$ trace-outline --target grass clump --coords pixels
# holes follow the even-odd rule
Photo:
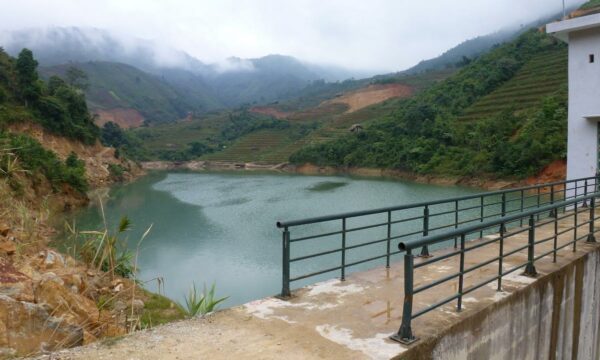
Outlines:
[[[144,311],[140,319],[141,327],[144,328],[156,326],[179,320],[186,318],[186,312],[178,306],[170,299],[162,295],[142,290],[145,299],[144,304]]]
[[[185,299],[185,304],[177,304],[180,309],[185,313],[187,317],[194,317],[200,315],[204,315],[214,311],[218,305],[230,297],[216,298],[215,295],[215,284],[213,284],[208,292],[206,290],[206,286],[204,286],[204,290],[201,294],[196,287],[195,283],[193,283]]]
[[[131,228],[131,221],[125,216],[121,218],[118,226],[114,232],[110,232],[107,227],[100,231],[84,231],[80,233],[87,238],[80,249],[79,253],[85,262],[94,267],[105,272],[109,273],[112,279],[116,275],[126,278],[133,277],[135,270],[135,266],[133,263],[133,253],[127,249],[126,240],[120,236]]]

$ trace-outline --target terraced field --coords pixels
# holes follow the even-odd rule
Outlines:
[[[461,121],[475,121],[492,116],[506,110],[512,110],[518,112],[526,111],[535,106],[545,97],[557,92],[562,88],[566,89],[567,81],[567,48],[562,48],[537,55],[521,68],[515,76],[493,92],[483,98],[467,109],[459,119]]]
[[[292,112],[287,112],[284,120],[291,125],[285,129],[265,129],[251,132],[231,141],[225,141],[226,146],[220,151],[203,156],[199,159],[219,161],[268,163],[273,164],[287,162],[290,155],[304,146],[328,141],[349,134],[350,127],[355,124],[366,125],[392,112],[402,99],[393,98],[350,112],[348,103],[323,102],[318,106]],[[191,142],[200,142],[214,144],[223,129],[231,123],[228,112],[203,116],[202,118],[145,128],[140,128],[132,130],[143,142],[151,158],[160,158],[161,153],[187,150]],[[440,71],[401,77],[393,81],[417,92],[450,75],[454,70],[445,69]],[[275,107],[262,107],[259,116],[268,116],[270,111],[279,109]]]

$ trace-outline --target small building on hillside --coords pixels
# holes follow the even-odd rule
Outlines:
[[[573,179],[592,176],[600,172],[599,164],[600,160],[599,152],[600,136],[598,123],[600,119],[600,14],[595,14],[551,23],[546,26],[547,32],[568,43],[569,47],[568,54],[568,92],[569,96],[568,129],[567,179]]]
[[[363,126],[360,124],[353,124],[349,130],[349,131],[353,133],[358,133],[362,131],[363,130]]]

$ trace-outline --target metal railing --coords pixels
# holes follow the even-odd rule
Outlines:
[[[347,268],[380,260],[389,268],[393,256],[399,255],[403,250],[393,251],[390,244],[394,240],[404,241],[415,240],[446,231],[503,217],[554,204],[559,201],[572,199],[595,191],[599,182],[597,176],[572,180],[533,185],[519,188],[488,192],[434,201],[326,216],[293,221],[277,221],[277,227],[283,229],[282,240],[283,260],[281,297],[288,297],[291,293],[291,283],[333,272],[339,272],[341,280],[345,279]],[[430,244],[424,242],[419,256],[429,257]],[[479,237],[490,231],[480,227]],[[451,240],[456,249],[459,240],[458,236]],[[449,246],[453,245],[436,242],[436,246]],[[292,237],[291,233],[292,229],[300,235]],[[518,221],[522,227],[524,219]],[[292,271],[292,265],[297,267]]]
[[[399,242],[398,249],[404,252],[404,296],[402,322],[398,332],[390,337],[406,345],[415,341],[411,326],[412,320],[452,301],[457,301],[457,312],[462,309],[463,296],[493,282],[497,282],[497,290],[501,291],[503,277],[525,267],[524,275],[533,276],[537,274],[535,262],[544,257],[552,255],[552,261],[556,262],[557,251],[572,245],[575,252],[579,241],[585,240],[590,243],[596,243],[594,221],[598,219],[595,215],[595,204],[600,192],[596,192],[537,208],[449,231],[415,240]],[[433,281],[422,283],[414,287],[414,270],[425,267],[434,263],[458,256],[457,271]],[[436,302],[413,312],[413,297],[420,293],[451,281],[457,281],[457,290]],[[460,238],[458,249],[415,264],[413,252],[423,246],[431,245],[455,238]],[[467,268],[465,264],[465,255],[471,251],[490,245],[499,247],[497,255],[485,260],[478,259]],[[497,272],[492,276],[482,279],[478,277],[475,282],[465,286],[465,276],[473,271],[497,264]],[[506,257],[519,253],[527,249],[527,259],[505,270],[503,266]],[[506,240],[527,232],[527,240],[525,244],[516,242],[518,247],[505,251]],[[488,229],[497,234],[490,239],[486,237],[478,241],[467,244],[468,236],[477,237],[480,232]],[[553,224],[551,235],[536,240],[536,230],[543,226]],[[559,221],[573,218],[573,225],[569,227],[559,226]],[[537,246],[552,241],[551,249],[538,250]],[[579,220],[580,214],[590,212],[585,221]],[[558,242],[560,235],[568,236],[570,240]],[[525,219],[527,224],[521,225]]]

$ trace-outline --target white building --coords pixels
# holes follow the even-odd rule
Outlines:
[[[568,128],[567,179],[573,179],[592,176],[599,172],[599,142],[600,136],[598,124],[600,120],[600,14],[595,14],[552,23],[546,26],[546,31],[569,44],[568,57],[568,91],[569,95]]]

